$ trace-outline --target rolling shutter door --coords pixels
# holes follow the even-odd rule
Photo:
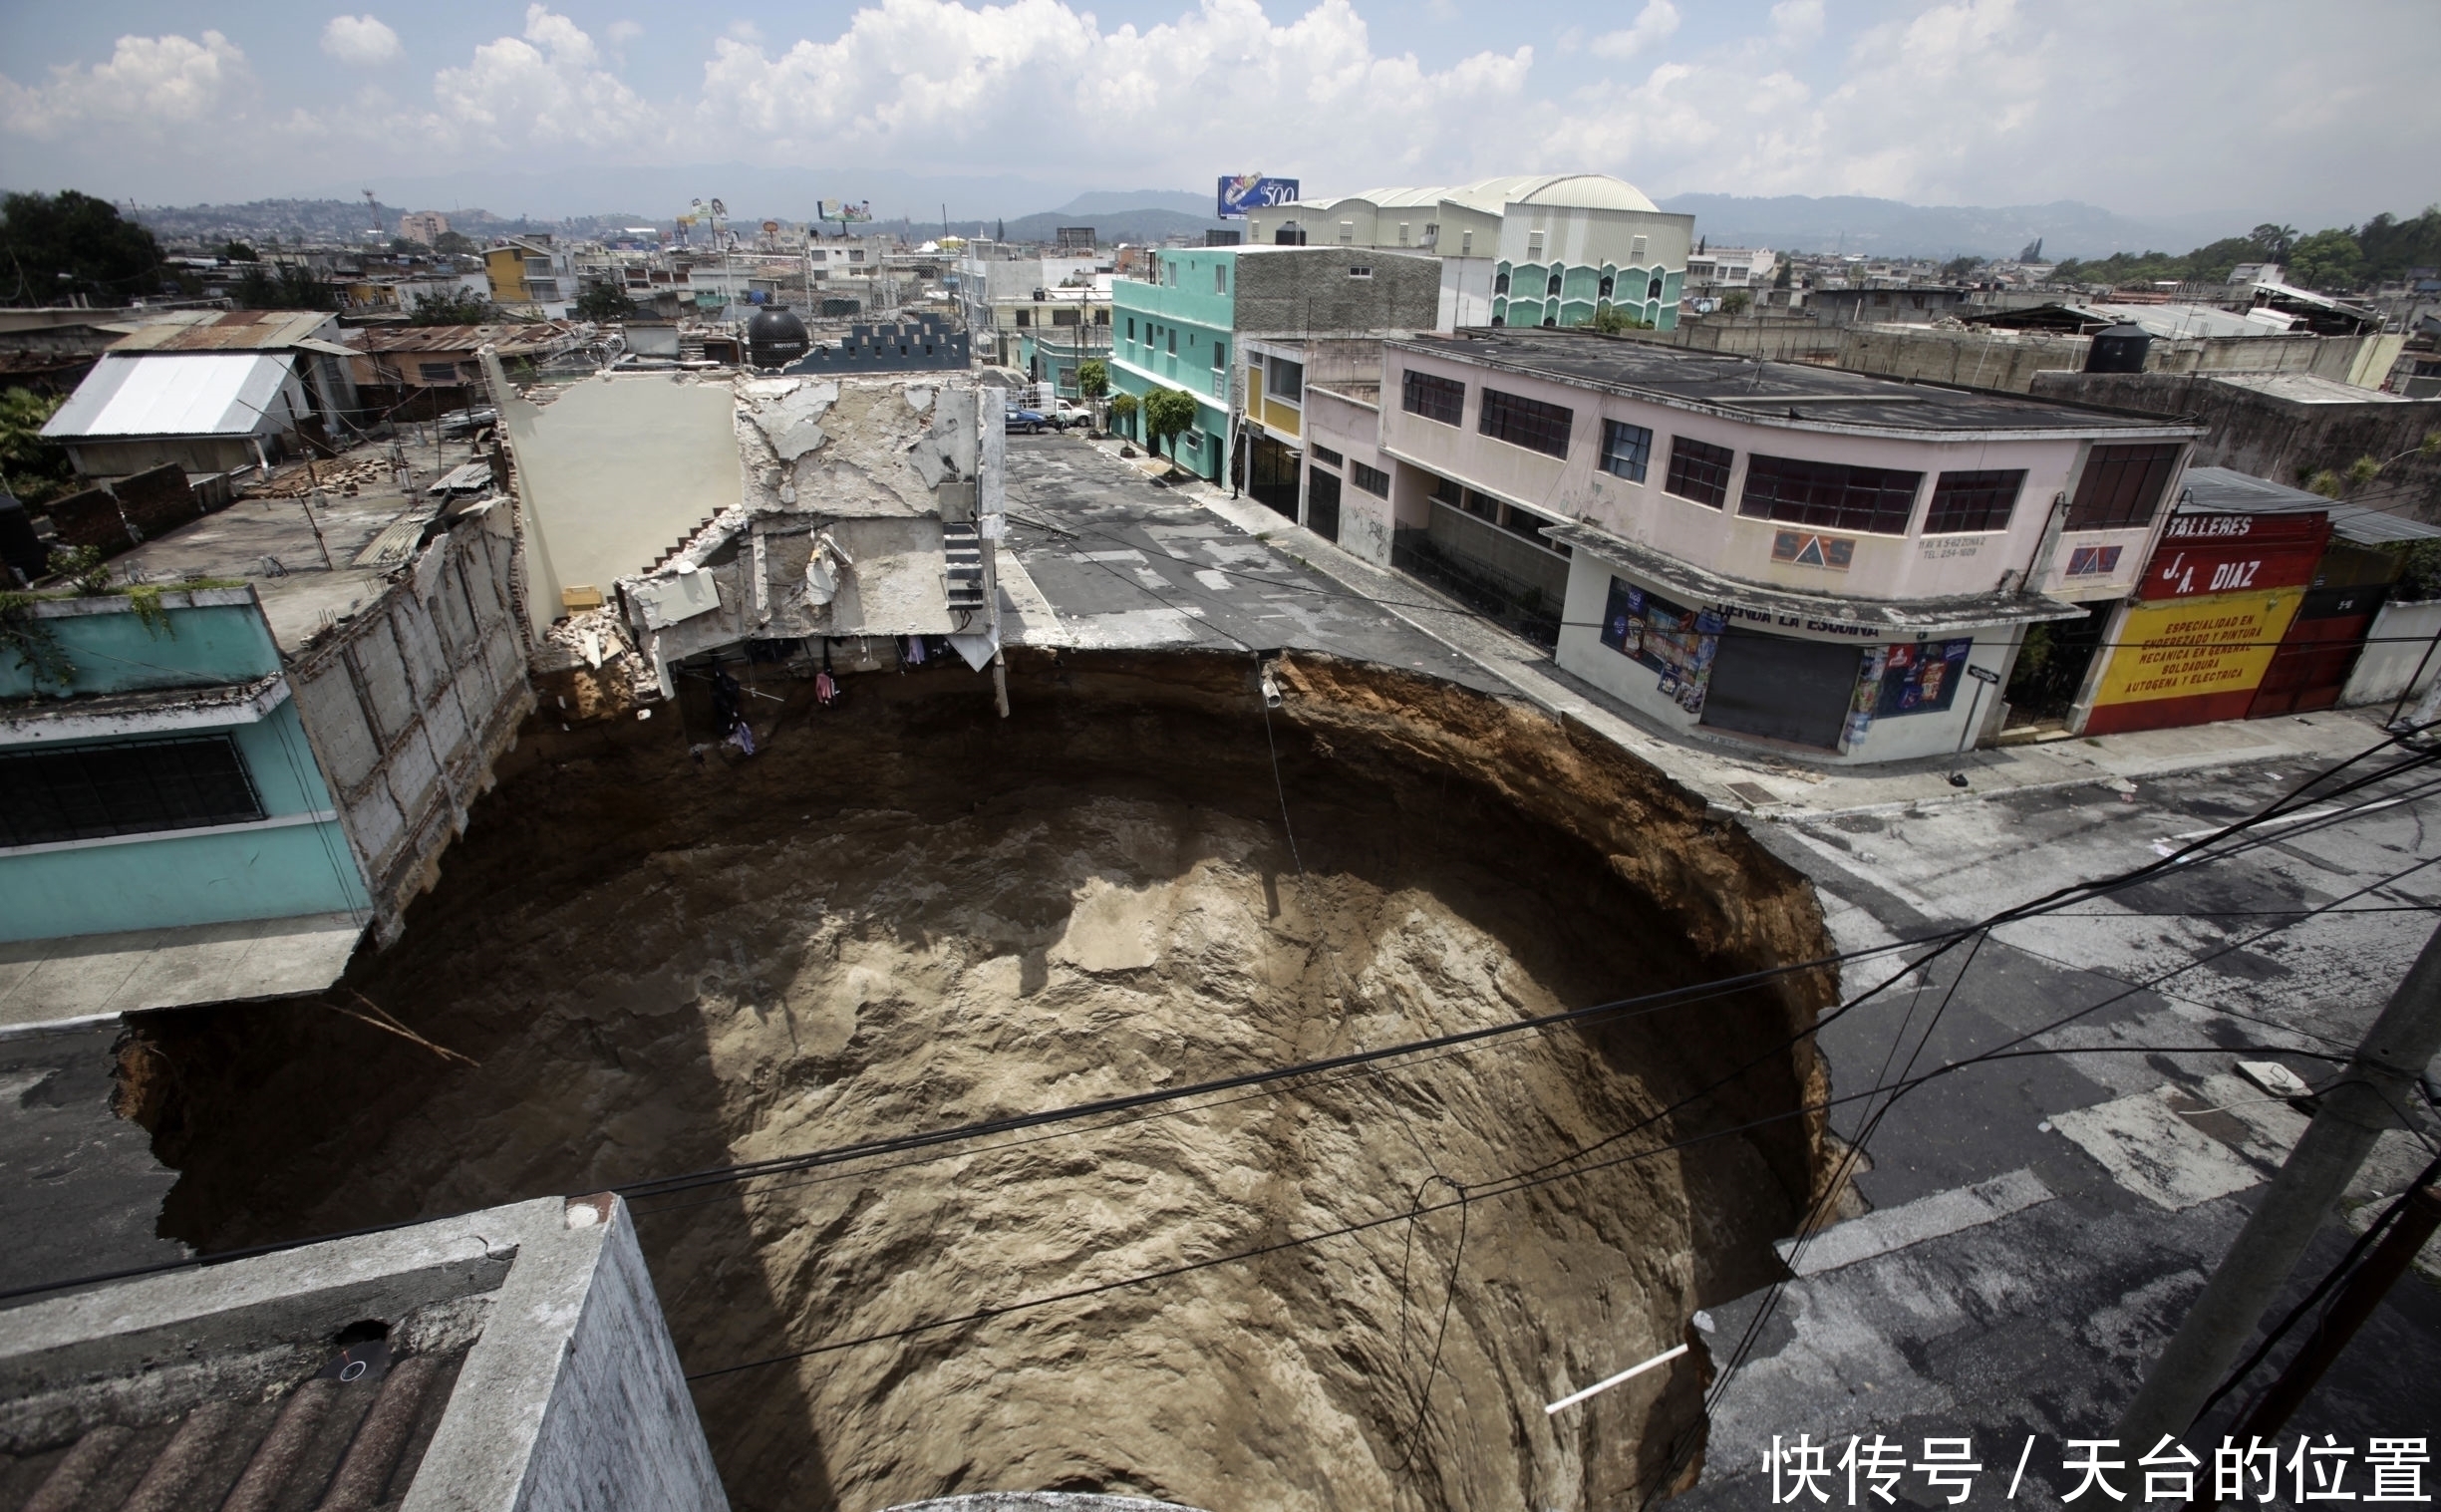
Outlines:
[[[1856,688],[1862,654],[1856,645],[1795,640],[1731,627],[1722,636],[1708,683],[1700,724],[1706,727],[1824,750],[1837,751]]]

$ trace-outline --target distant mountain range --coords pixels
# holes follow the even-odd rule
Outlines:
[[[2247,229],[2219,216],[2186,216],[2145,223],[2079,201],[1997,207],[1922,206],[1867,196],[1742,196],[1688,192],[1657,201],[1664,210],[1694,215],[1696,234],[1715,245],[1765,247],[1782,251],[1862,253],[1884,255],[2012,257],[2039,237],[2046,259],[2098,257],[2117,251],[2181,250]]]

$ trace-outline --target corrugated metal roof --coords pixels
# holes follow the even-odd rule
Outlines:
[[[110,348],[115,352],[144,352],[260,351],[286,348],[318,335],[337,318],[321,311],[216,311],[194,321],[163,321],[143,326]]]
[[[2328,512],[2335,534],[2364,545],[2441,538],[2441,529],[2392,510],[2353,504],[2220,466],[2189,467],[2177,512],[2257,513]]]
[[[63,441],[163,436],[244,436],[290,430],[304,410],[303,392],[283,357],[258,353],[160,355],[127,355],[108,353],[42,430],[43,438]]]
[[[536,323],[366,328],[355,332],[360,354],[403,352],[472,352],[490,342],[505,356],[551,345],[572,335],[565,328],[546,322]]]

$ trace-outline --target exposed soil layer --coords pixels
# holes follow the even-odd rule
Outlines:
[[[1643,994],[1827,953],[1810,891],[1740,833],[1617,751],[1538,714],[1409,674],[1300,657],[1280,668],[1286,705],[1266,719],[1248,658],[1021,658],[1006,723],[964,669],[851,679],[843,709],[756,700],[763,754],[690,756],[677,712],[527,736],[396,947],[358,963],[344,987],[481,1065],[469,1070],[316,1004],[161,1014],[125,1048],[130,1096],[180,1177],[163,1226],[209,1249],[482,1207],[1170,1085]],[[1678,1342],[1692,1309],[1757,1285],[1823,1168],[1813,1061],[1781,1046],[1818,1008],[1827,981],[1806,973],[1705,1001],[1070,1128],[636,1202],[637,1223],[682,1357],[694,1372],[827,1345],[848,1347],[698,1382],[698,1403],[737,1507],[872,1507],[992,1488],[1108,1491],[1228,1509],[1625,1505],[1698,1432],[1699,1365],[1660,1370],[1552,1419],[1541,1404]],[[1738,1133],[1375,1228],[950,1328],[917,1326],[1437,1205],[1606,1141],[1595,1162],[1750,1122]],[[1613,1138],[1758,1056],[1759,1066],[1650,1128]]]

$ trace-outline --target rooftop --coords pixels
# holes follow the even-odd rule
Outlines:
[[[336,319],[331,313],[318,311],[207,311],[183,312],[145,324],[114,345],[114,352],[159,352],[256,351],[275,350],[304,344]]]
[[[2365,545],[2441,538],[2441,528],[2380,508],[2332,499],[2316,493],[2219,466],[2193,466],[2187,471],[2176,512],[2251,513],[2327,512],[2336,535]]]
[[[2204,429],[2168,417],[1998,392],[1900,380],[1809,365],[1767,362],[1586,332],[1491,328],[1387,343],[1395,349],[1542,376],[1583,386],[1723,414],[1763,425],[1924,435],[2016,434],[2074,436],[2117,433],[2169,437],[2201,436]]]
[[[503,324],[370,327],[354,332],[352,345],[367,354],[397,351],[422,352],[457,351],[473,352],[490,343],[504,355],[516,355],[573,338],[573,331],[567,325],[549,322]]]
[[[2213,372],[2200,375],[2214,383],[2245,389],[2290,403],[2314,405],[2357,404],[2433,403],[2365,388],[2308,373],[2286,373],[2270,374]]]
[[[248,436],[264,429],[266,419],[283,404],[283,390],[297,387],[286,359],[263,353],[126,354],[115,350],[107,355],[40,431],[45,439],[66,441],[140,437]]]

